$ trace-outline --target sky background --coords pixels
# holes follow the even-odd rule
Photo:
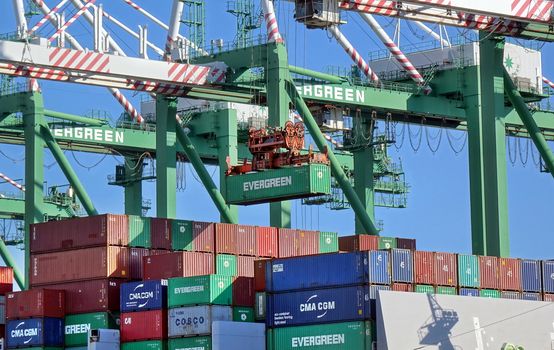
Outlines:
[[[402,162],[410,188],[407,209],[376,209],[376,218],[385,222],[383,235],[416,238],[419,250],[471,253],[470,208],[467,145],[459,155],[453,151],[444,132],[438,152],[432,152],[426,139],[429,135],[431,148],[436,149],[438,128],[425,130],[419,151],[410,145],[419,143],[419,126],[406,127],[404,142],[390,148],[389,155],[396,161]],[[528,258],[553,258],[554,230],[551,218],[553,214],[554,182],[551,175],[540,173],[529,154],[526,166],[518,155],[514,165],[508,155],[508,198],[512,256]],[[324,71],[330,66],[348,67],[352,63],[337,43],[322,30],[306,30],[303,26],[295,24],[290,3],[280,0],[275,3],[281,31],[287,43],[291,64]],[[107,175],[115,173],[115,165],[121,163],[121,158],[66,151],[66,155],[85,186],[99,211],[105,213],[123,213],[123,189],[107,185]],[[123,110],[105,88],[41,81],[46,108],[79,115],[89,115],[92,110],[104,111],[115,121]],[[342,235],[352,234],[355,230],[352,210],[331,211],[323,207],[303,207],[297,200],[293,205],[292,219],[294,227],[338,232]],[[186,190],[177,192],[177,216],[184,219],[217,221],[219,217],[217,210],[196,178],[191,166],[186,165]],[[236,25],[235,17],[225,12],[226,2],[218,0],[208,0],[206,6],[206,42],[221,38],[227,43],[233,42]],[[164,46],[165,32],[120,0],[101,1],[108,12],[136,31],[139,25],[148,25],[150,40],[160,47]],[[363,55],[385,48],[357,16],[347,15],[343,31]],[[24,147],[0,145],[0,171],[15,179],[24,179]],[[240,222],[245,224],[269,225],[268,205],[240,208]],[[129,55],[138,56],[138,41],[110,23],[105,23],[112,36]],[[170,15],[171,0],[135,0],[138,4],[167,23]],[[413,25],[402,24],[400,48],[432,40]],[[0,1],[0,34],[14,31],[15,25],[11,1]],[[48,185],[68,183],[47,150],[46,151],[45,174]],[[91,47],[91,29],[84,20],[78,20],[68,31],[86,46]],[[144,198],[154,200],[154,182],[144,182]],[[396,22],[388,18],[379,18],[385,30],[392,36]],[[541,44],[543,61],[547,61],[553,55],[552,44]],[[47,24],[38,33],[48,38],[55,30]],[[139,107],[142,96],[125,92],[135,105]],[[545,77],[554,77],[553,67],[545,64],[543,68]],[[69,3],[64,7],[67,19],[76,11]],[[508,140],[514,160],[516,140]],[[521,140],[520,144],[525,161],[527,141]],[[8,184],[1,184],[0,191],[14,191]],[[35,24],[42,16],[36,16],[31,19],[31,25]],[[460,34],[459,30],[453,29],[448,32],[453,36]],[[155,202],[148,215],[155,216]],[[216,168],[209,168],[215,174],[214,180],[218,183]],[[456,148],[463,144],[463,139],[454,142]],[[14,250],[18,260],[22,261],[21,253]],[[52,7],[58,2],[47,0],[47,4]],[[266,32],[263,25],[256,35]],[[187,28],[182,27],[181,34],[187,34]],[[403,129],[400,124],[397,128],[398,133]],[[409,138],[410,130],[413,137],[411,143]],[[150,51],[151,59],[157,56]],[[530,151],[537,152],[532,145]],[[464,135],[452,134],[457,138]]]

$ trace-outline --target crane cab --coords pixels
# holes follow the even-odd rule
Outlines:
[[[335,24],[340,24],[340,14],[337,0],[295,0],[295,17],[297,21],[305,24],[309,28],[325,28]]]

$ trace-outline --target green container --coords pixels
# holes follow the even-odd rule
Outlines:
[[[65,316],[65,343],[66,347],[70,347],[87,346],[88,334],[89,329],[118,329],[118,317],[106,312],[96,312],[98,313],[93,313],[70,315]]]
[[[160,340],[149,340],[147,341],[141,341],[135,342],[121,343],[120,348],[122,350],[167,350],[167,342]]]
[[[220,275],[229,276],[237,276],[237,260],[236,256],[232,255],[224,254],[216,254],[216,274]]]
[[[233,321],[238,322],[255,322],[254,312],[254,308],[244,307],[233,307]]]
[[[479,295],[480,297],[493,298],[500,298],[501,296],[501,292],[497,290],[483,289],[481,291],[480,289]]]
[[[180,250],[191,251],[194,249],[193,244],[193,222],[186,220],[172,220],[172,232],[171,236],[172,242],[172,250]]]
[[[232,305],[232,287],[233,277],[229,276],[213,275],[200,276],[180,278],[173,278],[168,281],[168,307],[176,307],[192,305],[203,305],[207,304],[228,305]]]
[[[396,238],[388,237],[379,237],[378,242],[378,249],[393,249],[397,248],[397,242]]]
[[[136,247],[151,248],[151,235],[150,218],[146,218],[134,215],[128,215],[129,231],[129,246]]]
[[[337,233],[329,232],[320,232],[319,247],[319,253],[329,253],[338,252],[338,235]]]
[[[255,314],[254,316],[257,321],[264,320],[265,320],[266,316],[266,305],[267,301],[265,292],[256,292],[255,295],[255,309],[254,307]]]
[[[435,289],[433,286],[429,285],[416,285],[415,288],[415,292],[418,293],[422,293],[435,294]]]
[[[329,166],[321,164],[311,164],[309,165],[283,168],[226,177],[227,200],[229,204],[251,204],[290,199],[322,195],[331,193],[331,174]]]
[[[189,350],[187,349],[196,350],[212,350],[212,342],[210,336],[202,336],[200,337],[178,338],[173,339],[169,339],[169,350]]]
[[[372,334],[370,322],[348,322],[342,323],[316,325],[295,327],[290,327],[271,329],[267,331],[267,350],[294,350],[298,349],[309,350],[317,350],[321,349],[330,350],[343,350],[345,349],[368,350],[372,349]]]
[[[458,294],[456,288],[454,287],[436,286],[436,294],[449,295],[456,295]]]
[[[459,286],[463,287],[478,288],[480,284],[479,264],[478,257],[474,255],[468,255],[458,254],[458,280]]]

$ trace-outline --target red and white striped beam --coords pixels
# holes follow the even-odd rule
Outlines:
[[[171,15],[166,42],[165,51],[165,55],[164,57],[167,61],[171,59],[171,51],[175,42],[177,41],[184,6],[184,2],[178,0],[174,0],[171,12]]]
[[[262,0],[262,5],[264,16],[266,23],[268,38],[268,42],[273,42],[282,43],[283,41],[282,37],[279,31],[278,25],[273,4],[271,0]]]
[[[35,26],[30,30],[29,30],[28,34],[31,35],[35,32],[41,27],[57,13],[69,0],[63,0],[54,7],[46,14],[45,14],[43,18],[39,20]]]
[[[545,77],[543,76],[542,78],[543,82],[547,85],[552,89],[554,89],[554,83]]]
[[[96,0],[89,0],[80,10],[75,13],[73,17],[72,17],[57,30],[48,40],[50,43],[52,42],[63,32],[72,24],[92,6]]]
[[[372,15],[365,13],[358,13],[362,18],[372,29],[387,48],[411,78],[413,80],[422,88],[425,95],[429,95],[432,91],[431,87],[427,85],[423,77],[410,61],[375,19]]]
[[[25,187],[16,182],[4,174],[2,173],[0,173],[0,178],[1,178],[18,189],[22,191],[25,191]]]
[[[369,79],[376,84],[380,82],[379,78],[373,71],[368,64],[348,40],[342,33],[337,26],[335,25],[328,28],[331,33],[358,67],[364,74]]]

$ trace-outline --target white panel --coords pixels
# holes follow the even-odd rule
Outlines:
[[[261,323],[229,322],[214,322],[213,325],[212,344],[213,350],[266,350],[265,329],[265,324]]]

